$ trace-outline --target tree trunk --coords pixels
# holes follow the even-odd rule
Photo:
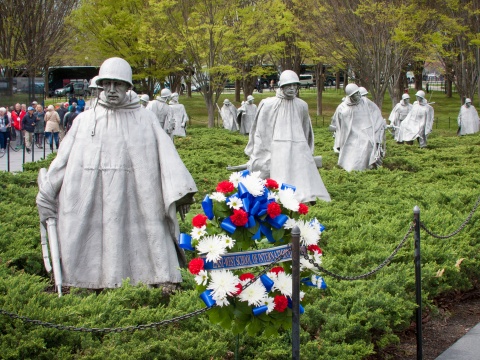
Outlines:
[[[317,80],[316,83],[317,93],[317,97],[316,101],[317,105],[317,110],[316,112],[317,116],[321,116],[323,113],[323,100],[324,78],[323,67],[323,63],[318,63],[315,69],[315,76]]]
[[[236,79],[235,82],[235,101],[237,102],[241,102],[241,81],[238,79]]]
[[[422,86],[423,78],[424,62],[422,61],[416,61],[414,65],[414,69],[413,69],[415,81],[415,88],[417,91],[423,89],[423,84]]]
[[[215,110],[213,100],[213,91],[210,87],[210,89],[204,93],[204,98],[208,113],[208,127],[211,128],[215,127]]]

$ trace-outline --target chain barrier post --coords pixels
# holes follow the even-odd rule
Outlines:
[[[414,214],[415,229],[414,234],[414,239],[415,243],[414,250],[415,274],[415,282],[416,302],[417,306],[416,313],[416,331],[417,353],[417,360],[421,360],[423,359],[422,318],[422,311],[421,280],[421,263],[420,240],[420,208],[416,205],[413,210]]]
[[[300,230],[298,226],[295,226],[292,230],[291,234],[292,246],[292,360],[300,360],[300,286],[300,247],[299,243],[300,237]]]

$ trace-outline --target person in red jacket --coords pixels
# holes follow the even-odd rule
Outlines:
[[[22,125],[22,120],[26,113],[25,111],[21,109],[21,105],[17,102],[14,109],[11,113],[11,118],[13,122],[13,126],[15,130],[16,134],[16,149],[20,149],[24,143],[24,139]]]

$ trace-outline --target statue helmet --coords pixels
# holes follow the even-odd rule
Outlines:
[[[140,101],[147,102],[149,102],[149,96],[146,94],[144,94],[140,96]]]
[[[247,100],[248,101],[253,101],[254,99],[255,98],[251,95],[248,95]]]
[[[359,87],[360,94],[363,96],[368,94],[368,92],[365,87]]]
[[[281,73],[279,80],[279,86],[282,87],[289,84],[296,84],[300,85],[299,77],[298,76],[294,71],[290,70],[286,70]]]
[[[472,100],[470,98],[466,98],[465,100],[465,104],[470,103],[472,103]]]
[[[97,85],[96,81],[100,77],[97,75],[95,76],[91,79],[88,87],[91,88],[102,88],[101,86]]]
[[[355,84],[353,83],[349,83],[351,84],[346,85],[345,90],[346,96],[350,96],[360,91],[359,87]]]
[[[128,83],[133,88],[132,77],[132,70],[129,64],[126,60],[117,57],[113,57],[108,59],[103,62],[100,68],[98,77],[95,83],[100,86],[103,80],[117,80],[122,81]]]
[[[228,99],[224,99],[223,103],[226,104],[230,104],[230,100]]]
[[[173,97],[177,97],[178,99],[179,95],[177,92],[175,92],[171,94],[172,99]]]
[[[406,99],[410,99],[410,97],[408,93],[404,93],[403,95],[402,93],[402,100]]]
[[[166,88],[165,88],[163,89],[162,89],[160,93],[160,97],[165,98],[170,97],[172,94],[170,89]]]
[[[418,97],[420,97],[424,99],[425,99],[425,92],[421,90],[419,90],[415,95]]]

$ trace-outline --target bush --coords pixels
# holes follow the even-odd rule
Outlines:
[[[316,155],[323,155],[322,178],[332,198],[330,203],[319,202],[310,208],[309,216],[318,218],[327,228],[320,244],[325,254],[324,267],[338,274],[355,275],[370,271],[383,261],[401,241],[411,226],[414,206],[420,206],[422,222],[436,233],[447,234],[457,229],[469,214],[478,196],[480,152],[478,136],[456,137],[453,131],[434,130],[427,149],[397,144],[389,137],[385,166],[379,170],[347,173],[336,165],[336,157],[331,150],[333,139],[326,128],[315,128]],[[37,170],[52,160],[51,156],[44,164],[30,164],[22,174],[0,173],[0,215],[2,222],[0,229],[0,308],[34,319],[80,327],[122,327],[156,322],[188,313],[204,306],[194,291],[195,285],[190,275],[183,271],[185,280],[180,290],[168,298],[158,289],[150,289],[144,286],[131,286],[126,280],[121,288],[105,290],[98,294],[89,290],[72,289],[60,299],[52,291],[52,281],[43,268],[38,221],[35,204]],[[291,339],[288,331],[283,331],[276,338],[250,337],[242,333],[238,338],[218,326],[211,325],[205,314],[175,324],[142,331],[103,334],[63,331],[36,326],[0,315],[0,353],[3,359],[102,359],[106,358],[139,359],[233,359],[235,350],[241,359],[287,359],[291,357]],[[396,334],[406,329],[413,319],[415,308],[413,253],[413,235],[405,243],[391,264],[366,280],[340,281],[325,276],[329,288],[312,300],[301,320],[301,359],[362,359],[399,340]],[[446,292],[472,288],[478,281],[480,273],[480,248],[476,226],[480,218],[476,212],[467,226],[455,237],[444,240],[433,239],[422,230],[422,270],[424,306],[430,307],[434,297]],[[200,203],[205,194],[211,192],[219,181],[230,176],[225,166],[245,163],[247,159],[243,152],[248,138],[216,128],[210,129],[198,127],[189,130],[189,136],[175,140],[178,151],[196,181],[199,190],[188,220],[180,226],[184,232],[190,230],[189,219],[201,210]]]

